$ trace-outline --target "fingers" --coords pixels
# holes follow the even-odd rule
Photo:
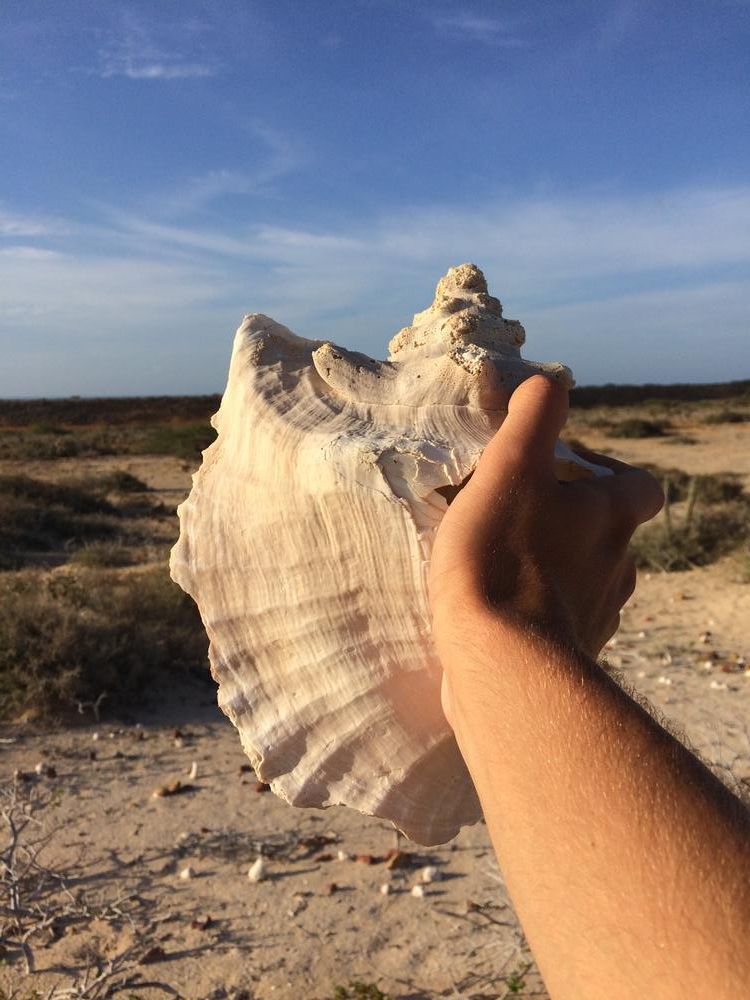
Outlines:
[[[664,504],[664,493],[658,481],[647,471],[593,451],[583,448],[576,448],[575,452],[588,461],[611,469],[616,475],[584,481],[607,494],[617,515],[631,532],[636,526],[649,520],[657,514]]]
[[[532,469],[554,476],[554,447],[567,418],[568,408],[568,391],[563,385],[541,375],[536,375],[521,383],[510,398],[507,417],[486,449],[474,475],[478,485],[487,484],[512,467],[515,472],[521,466],[525,471]]]
[[[597,486],[609,495],[612,504],[622,523],[631,531],[640,524],[644,523],[654,517],[662,507],[664,502],[664,494],[657,480],[649,473],[641,469],[625,466],[626,471],[616,472],[615,476],[603,478],[597,481]]]

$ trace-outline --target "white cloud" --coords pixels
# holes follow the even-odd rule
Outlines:
[[[507,22],[497,18],[476,14],[468,10],[460,10],[449,14],[431,14],[430,19],[435,30],[440,34],[453,37],[460,35],[475,41],[479,41],[496,46],[513,48],[525,46],[525,42],[516,34],[510,32]]]
[[[26,237],[43,237],[60,230],[60,225],[59,221],[6,211],[0,206],[0,238],[5,237],[13,238]]]
[[[0,314],[7,332],[6,361],[17,355],[23,343],[65,338],[73,366],[94,340],[105,357],[119,355],[109,383],[89,387],[91,391],[117,391],[116,379],[131,377],[155,344],[165,358],[180,356],[180,384],[165,361],[164,392],[218,387],[231,333],[244,311],[266,312],[307,336],[331,338],[372,353],[381,353],[390,334],[430,301],[435,282],[450,265],[471,259],[485,269],[492,291],[504,301],[507,315],[521,319],[529,334],[528,356],[569,362],[582,381],[717,380],[750,375],[750,333],[747,319],[750,296],[750,187],[730,189],[691,189],[644,196],[600,196],[499,200],[476,209],[437,204],[333,229],[260,223],[228,226],[178,225],[111,210],[94,227],[68,222],[66,238],[53,242],[64,254],[51,253],[44,235],[44,220],[6,213],[40,238],[25,237],[0,257]],[[41,325],[47,315],[55,325]]]
[[[204,58],[197,58],[194,52],[168,45],[154,37],[154,25],[147,27],[131,11],[123,14],[120,25],[111,32],[109,40],[100,51],[97,73],[104,78],[123,76],[133,80],[171,80],[209,77],[216,74],[216,66]],[[175,38],[182,41],[185,48],[195,44],[195,33],[192,24],[172,24],[161,33],[170,39]]]
[[[122,75],[135,80],[166,80],[207,77],[214,75],[214,69],[206,64],[184,62],[168,64],[143,62],[139,64],[133,61],[125,60],[119,65],[115,62],[111,62],[107,68],[103,70],[102,76]]]

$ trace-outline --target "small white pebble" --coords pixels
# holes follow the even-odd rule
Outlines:
[[[647,638],[647,634],[645,631],[642,631],[638,632],[636,637],[639,639],[643,639]]]
[[[708,671],[712,669],[714,664],[712,660],[705,660],[701,665],[702,669]]]
[[[265,878],[266,872],[266,868],[264,860],[262,857],[258,857],[248,870],[248,879],[253,882],[260,882]]]
[[[418,884],[413,886],[411,890],[411,895],[418,898],[423,898],[425,895],[425,890],[423,885]]]
[[[196,779],[198,775],[198,765],[196,761],[193,761],[188,776],[189,779],[192,780]]]
[[[657,679],[657,683],[663,685],[668,686],[672,684],[672,679],[664,676],[665,675],[660,675]]]
[[[382,895],[389,895],[391,892],[391,887],[390,883],[384,883],[380,885],[379,890]]]
[[[194,877],[194,869],[189,865],[182,869],[179,873],[179,878],[186,881]]]
[[[110,739],[114,739],[116,735],[117,734],[113,731],[110,731],[108,734],[108,738]]]
[[[710,688],[716,690],[727,690],[727,684],[723,682],[715,680],[712,680],[709,685]]]
[[[439,869],[435,866],[426,866],[420,870],[420,875],[421,881],[426,884],[439,880],[440,876]]]
[[[338,850],[337,855],[337,861],[342,862],[350,860],[350,855],[346,851],[342,850]]]
[[[47,766],[44,762],[39,762],[34,769],[36,774],[41,776],[45,773]]]
[[[92,737],[91,737],[93,741],[98,741],[100,738],[100,734],[98,731],[94,731],[96,732],[92,733]]]

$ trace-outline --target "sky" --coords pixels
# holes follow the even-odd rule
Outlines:
[[[223,390],[234,331],[246,312],[264,312],[299,333],[384,357],[390,336],[431,302],[436,282],[449,266],[470,260],[482,267],[507,316],[521,320],[527,331],[526,357],[570,364],[579,384],[720,381],[750,377],[750,0],[476,0],[132,0],[1,0],[0,5],[0,397],[209,393]]]

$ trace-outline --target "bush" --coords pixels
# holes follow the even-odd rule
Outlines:
[[[639,418],[629,418],[612,424],[609,433],[614,437],[635,439],[664,436],[669,425],[664,421],[656,421]]]
[[[0,475],[0,570],[15,569],[45,559],[59,562],[73,552],[73,559],[80,564],[96,566],[123,566],[133,562],[121,544],[123,540],[141,545],[146,539],[127,531],[127,517],[161,517],[167,509],[153,504],[146,498],[114,506],[105,494],[112,493],[132,494],[146,489],[145,484],[127,472],[119,470],[99,477],[56,484],[20,475]]]
[[[734,473],[721,473],[692,476],[680,469],[665,468],[652,464],[645,464],[641,466],[651,473],[660,482],[669,501],[676,502],[687,500],[692,489],[695,499],[705,504],[713,504],[729,502],[742,499],[744,495],[742,481],[739,475]]]
[[[0,480],[0,569],[12,569],[25,564],[31,555],[63,551],[72,544],[109,538],[116,532],[115,510],[106,499],[73,485],[49,483],[19,475],[1,475]]]
[[[690,569],[708,564],[738,547],[750,534],[750,515],[748,505],[744,503],[733,503],[710,509],[696,515],[691,507],[681,522],[673,522],[668,505],[659,521],[642,526],[636,533],[631,545],[637,566],[641,568],[670,572]]]
[[[159,681],[189,670],[201,670],[206,665],[207,641],[198,613],[192,601],[170,579],[165,568],[123,574],[104,571],[87,571],[26,574],[0,581],[0,710],[6,718],[32,707],[43,716],[65,713],[75,707],[76,701],[93,701],[104,691],[109,709],[136,703]]]
[[[722,410],[709,413],[704,417],[704,424],[722,424],[727,423],[734,424],[746,422],[750,421],[750,413],[733,410]]]
[[[134,444],[133,451],[139,454],[150,454],[169,455],[188,460],[197,460],[205,449],[215,440],[216,432],[206,421],[179,425],[162,425],[150,429],[141,440]]]
[[[133,565],[134,560],[132,552],[120,542],[114,541],[97,541],[86,544],[72,553],[69,561],[78,566],[93,568],[115,568]]]
[[[124,494],[148,492],[149,488],[144,482],[125,470],[114,470],[97,476],[80,479],[74,481],[77,486],[92,492],[102,494]]]

